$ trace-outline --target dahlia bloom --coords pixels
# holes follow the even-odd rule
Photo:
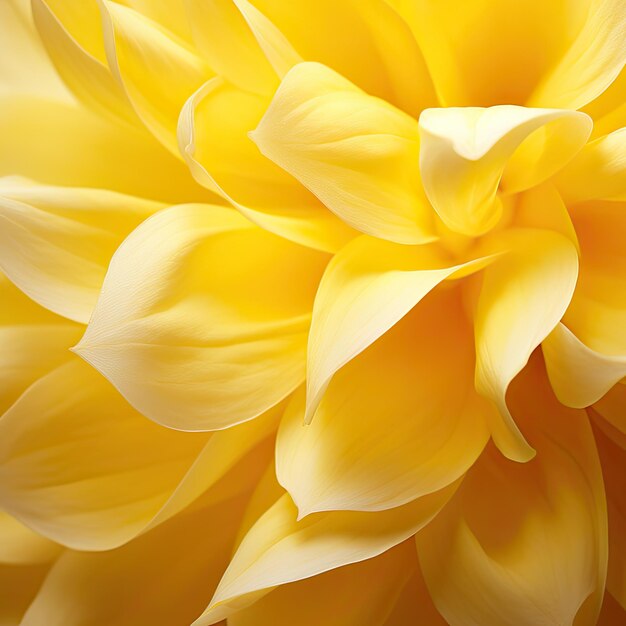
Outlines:
[[[626,623],[626,72],[626,2],[615,0],[2,0],[0,9],[0,623],[28,626],[432,626],[552,626]]]

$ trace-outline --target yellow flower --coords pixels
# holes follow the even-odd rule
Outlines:
[[[230,626],[590,625],[626,623],[626,64],[626,3],[620,0],[4,0],[0,5],[0,460],[0,622],[28,626],[207,626],[224,620]]]

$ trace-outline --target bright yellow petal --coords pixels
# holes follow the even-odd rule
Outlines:
[[[417,567],[414,546],[408,541],[372,559],[340,568],[306,579],[279,587],[252,605],[228,617],[228,626],[257,626],[261,625],[284,626],[320,626],[381,626],[392,609],[399,592],[408,582]]]
[[[563,404],[576,408],[586,407],[601,399],[610,389],[626,375],[626,356],[612,356],[602,354],[591,349],[583,343],[563,324],[558,324],[552,332],[541,344],[550,380],[556,395]]]
[[[0,273],[0,343],[3,347],[0,351],[0,416],[16,400],[29,385],[42,376],[72,357],[68,349],[78,341],[85,327],[57,316],[37,305],[13,285],[5,276]]]
[[[382,337],[338,372],[328,388],[310,425],[303,425],[303,397],[296,397],[282,420],[277,441],[276,459],[278,479],[295,501],[301,516],[317,511],[347,510],[378,511],[400,505],[443,488],[462,476],[480,454],[489,437],[487,414],[492,408],[475,394],[473,387],[474,354],[471,327],[463,312],[458,291],[443,290],[429,295]]]
[[[577,109],[590,102],[604,91],[616,78],[626,63],[626,47],[623,42],[626,37],[626,4],[621,0],[590,0],[582,4],[587,12],[584,24],[566,52],[544,78],[528,101],[531,106],[545,106]]]
[[[454,265],[437,246],[408,247],[363,236],[351,242],[332,259],[325,272],[316,295],[307,353],[307,423],[311,419],[333,375],[342,367],[365,349],[408,313],[423,297],[442,281],[461,277],[479,270],[494,259],[485,258]]]
[[[612,441],[597,429],[595,433],[603,471],[607,498],[609,527],[609,557],[607,583],[607,589],[626,611],[626,480],[625,476],[626,462],[626,450]]]
[[[283,80],[262,120],[251,136],[263,154],[291,174],[318,197],[327,207],[352,227],[363,232],[401,243],[421,243],[434,238],[431,210],[423,195],[417,165],[419,150],[418,126],[414,119],[382,100],[368,95],[328,67],[315,63],[302,63],[293,68]]]
[[[191,48],[175,35],[138,12],[108,0],[102,0],[105,40],[109,63],[125,90],[136,112],[153,134],[175,154],[179,155],[176,134],[179,113],[186,101],[213,73]]]
[[[487,246],[487,251],[504,253],[502,257],[483,271],[484,278],[475,315],[475,335],[477,359],[476,370],[476,390],[494,402],[498,408],[502,419],[492,424],[494,441],[507,457],[521,461],[531,458],[533,453],[510,415],[505,398],[508,385],[524,366],[533,351],[554,328],[562,317],[571,299],[577,279],[578,261],[576,248],[570,240],[555,232],[531,229],[514,229],[497,234]]]
[[[100,188],[173,203],[197,201],[214,201],[216,196],[201,188],[189,175],[188,168],[168,152],[144,129],[102,119],[84,108],[49,98],[19,97],[0,97],[0,135],[4,139],[0,143],[0,176],[20,175],[46,184]],[[62,146],[62,158],[59,157],[59,146]]]
[[[22,621],[22,626],[85,626],[91,626],[188,625],[199,615],[209,600],[228,562],[245,499],[240,498],[211,507],[184,513],[121,548],[101,553],[66,552],[53,567]]]
[[[564,319],[565,324],[589,348],[602,354],[620,357],[626,356],[626,247],[623,242],[626,231],[626,202],[603,202],[594,201],[570,207],[570,213],[579,238],[581,250],[580,265],[580,274],[573,299]]]
[[[421,141],[420,160],[421,174],[426,194],[438,214],[447,226],[457,232],[472,236],[483,234],[496,225],[502,215],[502,201],[498,194],[499,189],[509,193],[518,192],[541,183],[557,171],[583,147],[591,131],[592,121],[585,114],[572,111],[529,108],[507,105],[488,108],[469,107],[428,109],[421,114],[419,124]]]
[[[87,324],[94,307],[112,254],[129,232],[147,217],[163,206],[158,203],[103,190],[41,186],[22,180],[0,178],[0,268],[18,286],[35,301],[52,311],[69,319]]]
[[[610,86],[597,98],[582,109],[594,119],[594,126],[592,138],[599,138],[618,130],[626,125],[626,68],[624,68]]]
[[[270,101],[266,98],[240,89],[216,77],[199,89],[186,103],[179,121],[178,136],[181,152],[185,157],[194,177],[200,184],[224,197],[244,215],[265,229],[302,244],[326,251],[335,251],[356,234],[331,213],[309,192],[293,178],[260,154],[248,135],[257,125]]]
[[[454,492],[456,484],[446,489],[398,508],[376,513],[348,512],[316,513],[296,522],[297,511],[288,495],[284,496],[262,516],[240,544],[216,591],[209,607],[193,626],[208,626],[257,600],[273,587],[311,577],[341,566],[359,562],[378,555],[408,538],[432,519]]]
[[[60,546],[31,530],[4,511],[0,511],[0,564],[26,565],[31,564],[44,564],[53,560],[62,552]]]
[[[94,315],[76,351],[113,382],[133,406],[152,419],[166,425],[187,430],[215,430],[254,418],[284,398],[304,380],[306,342],[314,293],[328,256],[263,232],[232,209],[208,205],[188,205],[164,210],[146,221],[126,239],[113,258]]]
[[[276,415],[270,415],[238,428],[211,435],[178,432],[157,426],[132,409],[104,378],[76,358],[35,382],[0,419],[0,506],[21,521],[45,536],[76,549],[101,550],[118,546],[174,515],[214,484],[246,454],[273,431]]]
[[[610,200],[626,200],[626,128],[622,128],[587,144],[571,162],[557,176],[556,183],[565,201],[571,204],[578,202],[597,199]]]
[[[117,3],[133,9],[163,26],[180,38],[187,42],[192,43],[193,41],[189,16],[186,9],[187,0],[168,0],[166,3],[161,0],[113,0]]]
[[[418,553],[426,581],[436,606],[451,626],[481,626],[488,624],[515,626],[534,626],[538,624],[595,624],[603,597],[607,557],[606,509],[601,470],[591,429],[585,412],[563,408],[551,393],[542,367],[538,359],[516,383],[511,395],[515,410],[538,453],[535,461],[522,465],[509,461],[491,447],[470,471],[450,504],[425,528],[417,534]]]

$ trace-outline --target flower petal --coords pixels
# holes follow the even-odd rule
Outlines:
[[[137,113],[152,133],[175,154],[179,155],[176,134],[179,113],[189,96],[212,75],[211,71],[197,55],[172,33],[138,12],[108,0],[101,0],[104,19],[105,42],[109,64],[124,88]]]
[[[193,176],[200,184],[224,197],[244,215],[263,228],[301,244],[327,251],[335,251],[356,234],[330,212],[309,192],[293,178],[260,154],[248,135],[259,122],[269,102],[267,98],[239,89],[218,77],[209,81],[187,101],[180,116],[178,134],[181,152],[185,157]]]
[[[622,128],[587,144],[565,168],[557,175],[556,182],[565,201],[570,204],[594,199],[615,200],[626,200],[626,128]]]
[[[95,305],[110,258],[127,234],[148,216],[164,206],[158,203],[103,190],[39,186],[22,180],[0,178],[0,267],[10,279],[35,301],[54,312],[75,321],[87,324]]]
[[[542,348],[550,381],[557,397],[565,405],[576,408],[584,408],[599,400],[618,382],[626,375],[626,357],[604,355],[591,349],[583,343],[564,325],[559,323],[552,332],[542,343]]]
[[[516,382],[511,395],[514,408],[538,454],[531,463],[521,465],[505,459],[492,447],[468,473],[455,497],[433,522],[417,534],[418,553],[425,579],[437,608],[451,626],[469,626],[489,624],[520,626],[543,624],[595,624],[603,597],[607,555],[606,509],[601,470],[589,422],[584,412],[562,407],[552,395],[538,358]]]
[[[475,394],[473,387],[474,354],[471,327],[463,312],[458,289],[433,292],[376,342],[337,373],[329,387],[310,425],[303,425],[303,399],[296,397],[281,422],[276,448],[277,478],[295,500],[301,517],[312,512],[339,510],[378,511],[400,505],[443,488],[461,477],[480,454],[489,437],[487,419],[491,406]]]
[[[28,528],[4,511],[0,511],[0,564],[9,564],[18,565],[47,563],[55,559],[61,552],[61,547],[57,544],[34,532]]]
[[[157,426],[128,406],[107,381],[77,358],[35,382],[0,419],[0,507],[41,534],[67,546],[82,550],[101,550],[116,547],[174,515],[214,484],[244,456],[272,432],[277,416],[271,415],[227,432],[211,435],[178,432]]]
[[[184,513],[121,548],[101,553],[66,552],[53,567],[22,621],[22,626],[82,626],[86,624],[93,626],[136,626],[140,624],[188,625],[204,608],[228,562],[244,499],[240,499]]]
[[[604,91],[616,78],[626,63],[626,48],[623,44],[626,33],[626,6],[622,0],[591,0],[582,5],[586,5],[587,16],[585,22],[567,51],[540,83],[530,99],[530,106],[547,106],[577,109],[590,102]]]
[[[581,250],[580,274],[573,298],[563,321],[570,330],[586,345],[591,349],[605,355],[626,356],[626,247],[623,242],[626,231],[626,202],[592,202],[582,203],[570,208],[570,213],[579,238]]]
[[[417,166],[419,143],[417,121],[380,99],[370,96],[329,68],[317,63],[302,63],[293,68],[284,78],[261,122],[251,136],[263,154],[295,177],[346,223],[360,231],[401,243],[422,243],[434,238],[429,205],[423,196]]]
[[[450,229],[466,235],[475,236],[484,234],[498,222],[502,213],[502,203],[497,194],[500,185],[506,193],[518,192],[543,182],[572,158],[585,143],[591,131],[592,122],[585,114],[572,111],[548,109],[533,109],[508,105],[486,108],[475,107],[427,109],[420,115],[419,126],[421,142],[420,159],[421,174],[426,194],[440,217]]]
[[[392,609],[399,592],[408,582],[417,567],[414,547],[408,541],[374,558],[326,572],[319,575],[279,587],[255,603],[228,617],[228,626],[258,626],[263,623],[275,626],[318,626],[322,623],[326,626],[381,626]]]
[[[363,351],[402,318],[429,292],[445,279],[454,279],[478,271],[494,259],[482,258],[454,265],[435,245],[408,247],[363,236],[347,244],[330,262],[325,272],[316,295],[307,353],[307,400],[306,421],[310,422],[333,375],[348,362]]]
[[[609,424],[610,428],[602,430],[619,445],[626,449],[626,384],[617,384],[604,397],[593,405],[593,409],[603,420]]]
[[[0,623],[7,626],[17,626],[21,624],[24,615],[50,569],[48,564],[37,564],[24,566],[12,566],[0,565]]]
[[[297,521],[297,511],[287,493],[262,516],[240,544],[216,591],[209,607],[193,625],[200,626],[212,624],[259,599],[273,587],[313,576],[341,566],[359,562],[376,556],[408,538],[430,521],[455,491],[456,484],[443,490],[412,502],[405,506],[378,513],[348,512],[317,513]]]
[[[508,385],[526,364],[532,352],[554,328],[562,317],[571,299],[577,279],[578,259],[574,244],[564,236],[551,231],[531,229],[512,229],[495,235],[487,247],[487,253],[504,252],[501,258],[483,271],[483,282],[475,314],[476,368],[476,390],[494,402],[500,411],[501,420],[492,424],[494,441],[507,457],[521,461],[532,459],[533,452],[512,419],[505,398]]]
[[[307,332],[315,289],[328,259],[327,255],[294,244],[260,230],[232,209],[204,204],[168,208],[146,221],[126,239],[113,258],[97,305],[85,335],[75,350],[112,382],[135,408],[159,423],[187,430],[217,430],[254,418],[280,401],[303,381]]]

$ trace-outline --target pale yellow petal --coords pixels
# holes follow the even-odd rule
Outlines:
[[[574,295],[563,322],[583,343],[596,352],[621,358],[626,356],[626,247],[623,242],[626,231],[626,202],[590,201],[569,208],[580,243],[581,250],[580,263],[580,274]]]
[[[528,101],[531,106],[545,106],[577,109],[590,102],[604,91],[616,78],[626,63],[626,4],[621,0],[591,0],[582,4],[587,11],[584,24],[567,50],[555,65],[544,77]]]
[[[272,433],[277,416],[270,415],[238,428],[215,434],[182,433],[160,427],[133,410],[103,377],[76,358],[33,384],[0,419],[0,506],[39,533],[60,543],[77,549],[100,550],[116,547],[177,513],[220,479],[247,453]],[[236,491],[239,482],[234,481],[229,487]]]
[[[190,20],[186,8],[186,0],[168,0],[165,2],[162,0],[113,0],[117,3],[129,7],[146,16],[151,20],[160,24],[180,38],[189,43],[193,43]]]
[[[399,594],[414,573],[417,567],[414,545],[410,542],[405,542],[375,558],[329,571],[323,574],[279,587],[252,605],[228,617],[228,626],[257,626],[261,625],[284,626],[320,626],[381,626],[393,608]]]
[[[331,260],[325,272],[316,295],[307,352],[307,423],[311,419],[332,377],[337,371],[371,344],[403,317],[430,291],[442,281],[461,277],[479,270],[494,259],[488,258],[477,259],[455,265],[435,244],[416,247],[404,246],[364,236],[353,240]]]
[[[586,407],[601,399],[610,389],[626,375],[626,356],[613,356],[600,353],[591,349],[583,343],[564,325],[559,323],[553,331],[541,344],[549,377],[556,395],[563,404],[576,408]]]
[[[301,516],[317,511],[347,510],[378,511],[400,505],[443,488],[461,477],[480,454],[489,437],[488,414],[492,409],[487,401],[478,397],[473,388],[474,350],[470,321],[465,318],[459,290],[438,290],[430,294],[390,330],[338,372],[328,388],[310,425],[303,424],[303,397],[295,397],[282,420],[277,441],[276,458],[278,479],[294,499]]]
[[[66,552],[53,567],[23,619],[22,626],[112,626],[132,626],[147,625],[188,626],[207,604],[228,562],[245,498],[239,498],[211,507],[184,513],[121,548],[101,553]]]
[[[434,238],[431,209],[422,192],[417,164],[419,152],[418,124],[414,119],[382,100],[368,95],[353,84],[329,68],[317,63],[303,63],[294,67],[284,78],[261,122],[251,136],[263,154],[291,174],[313,193],[332,211],[353,228],[366,233],[401,243],[422,243]]]
[[[558,175],[555,181],[565,201],[571,204],[578,202],[597,199],[608,200],[626,200],[626,128],[622,128],[587,144],[578,154]]]
[[[179,120],[178,137],[181,150],[195,179],[205,187],[221,195],[253,222],[265,229],[296,242],[322,250],[334,252],[357,234],[326,209],[317,199],[292,177],[260,154],[247,134],[255,128],[269,104],[269,99],[240,89],[216,77],[205,84],[185,104]]]
[[[468,474],[452,501],[430,524],[417,534],[418,553],[426,581],[436,606],[451,626],[482,626],[486,624],[504,626],[535,626],[539,624],[574,624],[578,626],[595,624],[603,597],[607,558],[607,521],[601,469],[586,412],[564,408],[552,395],[539,359],[534,364],[517,380],[511,395],[514,409],[537,452],[536,460],[523,465],[507,460],[494,448],[487,451]]]
[[[518,192],[541,183],[557,171],[575,155],[585,143],[591,131],[592,121],[585,114],[572,111],[548,109],[534,109],[508,105],[487,108],[469,107],[428,109],[421,114],[419,124],[421,143],[420,166],[425,192],[440,217],[449,228],[463,234],[474,236],[483,234],[495,226],[502,215],[502,201],[498,194],[499,190],[508,193]]]
[[[176,132],[179,114],[186,101],[213,73],[196,53],[173,34],[135,10],[108,0],[101,0],[104,23],[105,42],[109,63],[126,92],[137,113],[149,129],[165,146],[178,155]]]
[[[0,568],[5,564],[22,565],[47,563],[55,559],[63,549],[57,544],[31,530],[4,511],[0,511]]]
[[[32,382],[71,358],[71,354],[68,350],[80,337],[85,327],[53,314],[37,305],[0,273],[0,343],[2,347],[0,354],[0,416],[13,403]]]
[[[555,232],[531,229],[513,229],[496,235],[486,247],[489,252],[503,252],[502,257],[483,271],[484,279],[475,314],[476,368],[476,391],[495,402],[502,419],[492,424],[494,441],[507,457],[521,461],[531,459],[533,452],[513,420],[505,399],[509,384],[525,365],[532,352],[554,328],[563,316],[573,294],[578,272],[578,260],[576,248],[570,240]]]
[[[194,626],[208,626],[257,600],[273,587],[310,577],[341,566],[359,562],[378,555],[408,538],[432,519],[454,492],[456,485],[398,508],[376,513],[348,512],[316,513],[297,522],[297,509],[286,494],[260,518],[241,543],[223,577],[207,610],[194,622]]]
[[[287,396],[304,378],[306,341],[315,290],[328,259],[327,255],[288,242],[259,229],[232,209],[207,205],[188,205],[167,209],[148,219],[126,239],[113,257],[100,297],[87,331],[75,351],[111,380],[133,406],[152,419],[166,425],[187,430],[217,430],[254,418]]]
[[[197,201],[215,201],[215,196],[198,185],[189,174],[188,167],[166,151],[145,129],[102,119],[84,107],[48,98],[32,97],[0,96],[0,135],[4,139],[0,143],[0,176],[20,175],[46,184],[100,188],[173,203]]]
[[[26,181],[0,178],[0,268],[23,291],[39,304],[64,317],[86,324],[89,320],[97,299],[111,256],[122,241],[139,223],[164,205],[158,203],[104,190],[40,186]]]

